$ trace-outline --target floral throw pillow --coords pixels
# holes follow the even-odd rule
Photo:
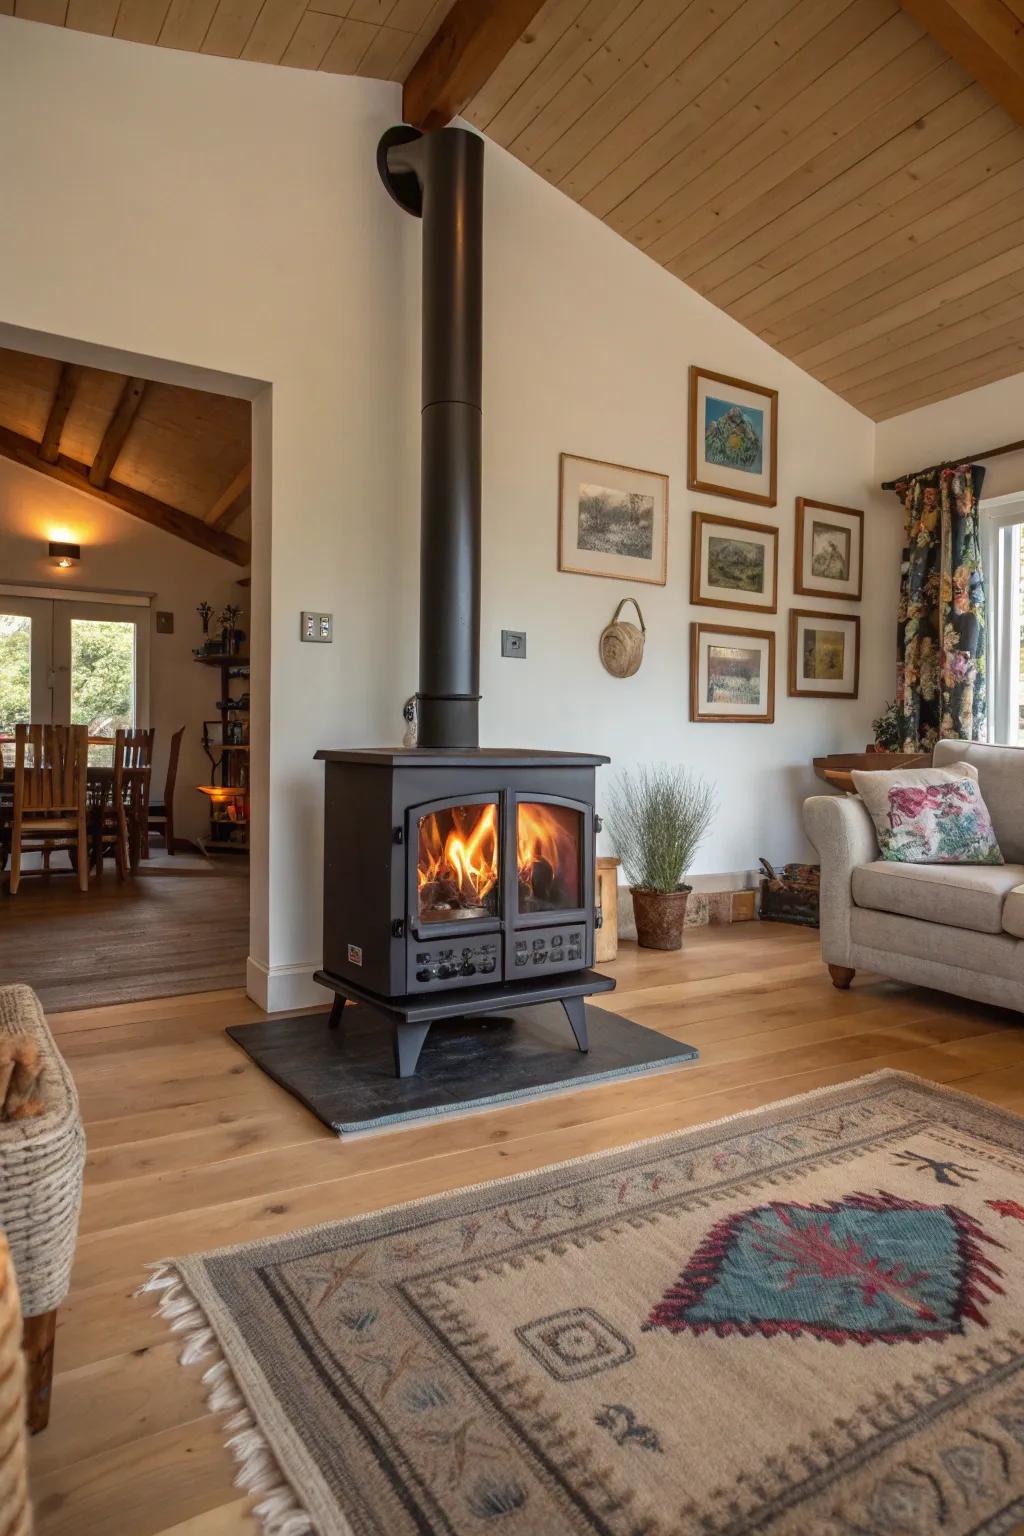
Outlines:
[[[879,832],[879,845],[883,860],[912,863],[1003,864],[1003,860],[988,811],[974,779],[965,778],[938,784],[890,787],[888,795],[888,829]]]

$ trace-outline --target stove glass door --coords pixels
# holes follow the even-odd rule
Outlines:
[[[499,915],[500,870],[498,805],[495,798],[464,803],[448,802],[419,814],[416,820],[417,849],[416,910],[419,930],[435,925],[494,919]]]
[[[516,847],[518,874],[517,897],[519,914],[523,916],[579,910],[584,905],[582,878],[583,861],[584,813],[573,806],[552,801],[520,798],[516,807]]]

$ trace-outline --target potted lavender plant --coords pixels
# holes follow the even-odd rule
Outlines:
[[[688,896],[692,888],[684,880],[699,846],[714,819],[716,807],[714,790],[707,782],[680,766],[654,765],[620,773],[611,791],[607,819],[609,832],[630,886],[639,945],[668,951],[681,948]]]

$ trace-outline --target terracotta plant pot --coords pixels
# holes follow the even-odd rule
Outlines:
[[[681,884],[674,892],[667,892],[631,887],[638,943],[642,947],[664,950],[679,950],[682,946],[688,897],[692,888]]]

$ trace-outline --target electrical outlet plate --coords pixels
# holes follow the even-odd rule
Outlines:
[[[333,637],[333,617],[330,613],[303,611],[301,615],[300,638],[303,642],[314,643],[332,643]]]
[[[526,632],[503,629],[501,633],[501,655],[508,658],[525,659],[526,655]]]

